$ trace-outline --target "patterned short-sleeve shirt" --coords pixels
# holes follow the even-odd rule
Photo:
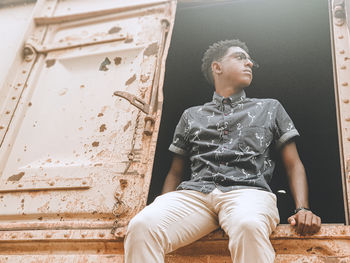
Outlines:
[[[263,99],[247,98],[243,90],[239,94],[235,94],[227,98],[222,97],[215,92],[212,101],[200,106],[192,107],[184,111],[174,133],[173,141],[168,149],[172,152],[189,157],[191,162],[191,179],[180,184],[177,189],[187,189],[208,193],[217,188],[224,192],[242,188],[253,188],[270,191],[269,183],[272,177],[275,164],[270,155],[271,144],[279,148],[286,142],[299,134],[290,118],[281,104],[276,99]]]

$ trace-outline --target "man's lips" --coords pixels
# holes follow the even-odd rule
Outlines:
[[[252,75],[252,71],[250,70],[245,70],[242,72],[247,73],[248,73]]]

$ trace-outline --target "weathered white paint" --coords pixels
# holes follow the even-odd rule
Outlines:
[[[83,5],[74,1],[54,1],[42,0],[37,4],[32,25],[23,43],[28,51],[27,56],[19,57],[2,89],[4,95],[0,101],[0,194],[0,219],[8,223],[12,220],[22,221],[23,227],[50,218],[55,222],[83,219],[93,222],[96,218],[110,222],[116,220],[113,210],[118,217],[118,225],[121,229],[145,205],[150,181],[162,105],[162,86],[165,68],[165,60],[170,41],[171,31],[174,19],[175,3],[170,1],[90,1]],[[114,96],[115,91],[126,92],[148,104],[153,100],[152,112],[143,112],[123,98]],[[152,119],[152,133],[144,134],[146,116]],[[74,12],[67,12],[67,6],[73,8]],[[164,20],[168,21],[169,27],[164,27]],[[116,233],[123,236],[123,230]]]
[[[31,15],[35,4],[28,4],[15,6],[11,7],[11,6],[0,8],[0,34],[2,41],[0,41],[0,52],[1,56],[0,65],[0,86],[2,86],[5,77],[13,62],[13,60],[20,46],[24,33],[28,27]]]

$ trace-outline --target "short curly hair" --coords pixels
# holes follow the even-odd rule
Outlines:
[[[214,86],[214,80],[211,65],[213,61],[219,61],[226,53],[229,48],[235,46],[235,47],[239,47],[246,51],[248,54],[249,52],[247,45],[243,42],[238,39],[231,39],[229,40],[221,40],[210,45],[208,49],[205,52],[203,56],[202,61],[201,70],[205,78],[209,83],[209,84]]]

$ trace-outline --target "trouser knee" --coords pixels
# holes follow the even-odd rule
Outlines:
[[[240,232],[246,235],[256,235],[263,234],[264,230],[265,227],[263,222],[257,219],[244,219],[246,220],[241,220],[238,225],[238,227],[240,230]]]
[[[229,234],[229,242],[228,247],[231,253],[234,262],[249,262],[270,263],[274,262],[275,254],[273,248],[269,239],[269,235],[268,231],[264,222],[257,219],[252,219],[248,218],[246,219],[238,220],[235,225],[231,230]]]
[[[247,218],[245,219],[237,220],[234,224],[234,228],[231,229],[228,234],[230,238],[229,247],[233,249],[237,242],[239,243],[247,241],[247,242],[251,242],[255,240],[263,238],[264,239],[268,238],[269,235],[266,230],[263,222],[256,219],[251,219]]]
[[[129,222],[125,239],[125,245],[126,249],[137,246],[149,246],[158,247],[162,249],[164,248],[164,243],[163,238],[156,224],[154,224],[152,219],[146,218],[140,215],[137,215]]]
[[[135,217],[131,219],[127,227],[126,237],[124,238],[128,239],[132,239],[134,243],[136,240],[140,241],[139,240],[145,239],[147,235],[150,231],[151,230],[151,226],[144,220],[140,216],[136,215]]]

